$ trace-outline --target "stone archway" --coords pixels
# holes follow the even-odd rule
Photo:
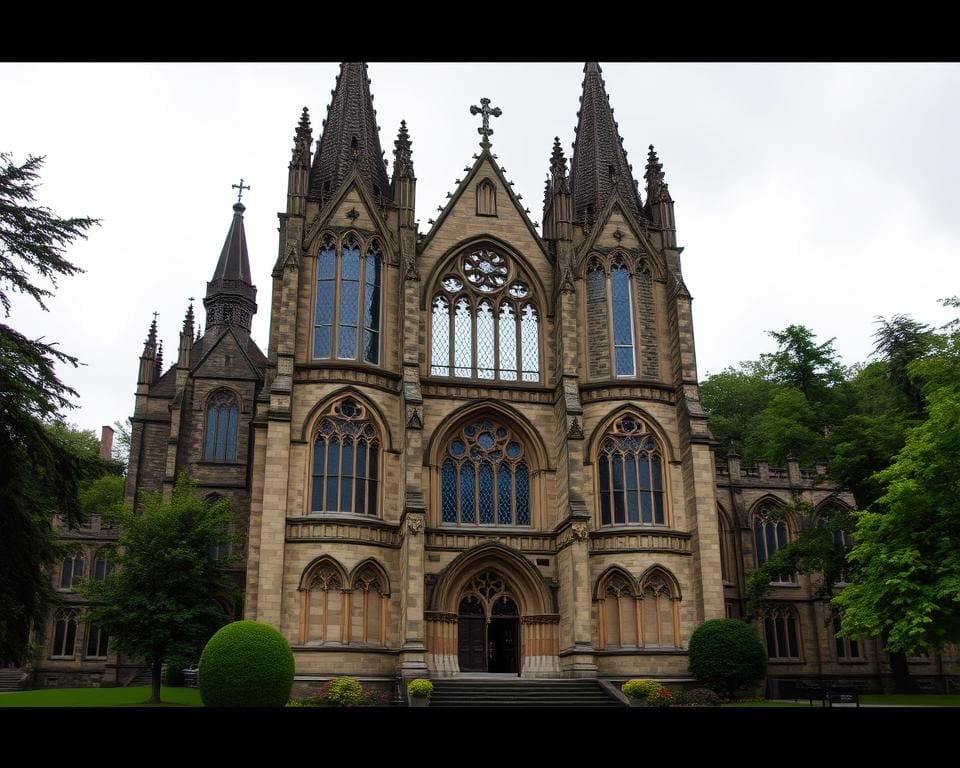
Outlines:
[[[530,562],[516,551],[497,543],[486,543],[461,554],[439,575],[425,619],[427,623],[427,662],[433,675],[450,675],[465,672],[498,672],[533,677],[559,676],[559,618],[544,580]]]

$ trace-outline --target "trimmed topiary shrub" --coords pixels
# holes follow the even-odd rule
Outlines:
[[[659,693],[663,686],[659,682],[652,680],[630,679],[621,686],[621,691],[628,697],[632,699],[643,699],[652,704],[656,702]]]
[[[429,679],[418,678],[410,681],[407,686],[407,692],[409,696],[425,698],[430,696],[433,691],[433,684]]]
[[[732,697],[739,688],[753,685],[763,678],[766,672],[767,654],[754,628],[744,621],[733,619],[715,619],[706,622],[698,627],[691,637],[689,647],[689,670],[697,679],[716,692]]]
[[[336,706],[354,706],[361,702],[363,698],[363,689],[362,685],[356,678],[350,677],[342,677],[333,679],[328,685],[327,692],[327,699],[330,704]]]
[[[294,678],[294,659],[287,640],[272,626],[254,621],[238,621],[221,628],[208,642],[201,656],[199,668],[199,687],[204,706],[235,707],[284,707],[287,703]]]

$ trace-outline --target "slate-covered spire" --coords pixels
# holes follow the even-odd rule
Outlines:
[[[333,194],[356,163],[360,176],[375,200],[381,200],[387,195],[389,184],[379,138],[379,132],[365,63],[346,62],[341,64],[341,69],[337,79],[310,175],[310,198],[324,201]]]
[[[576,218],[590,227],[616,187],[626,204],[636,214],[640,213],[639,194],[622,143],[598,63],[588,62],[584,68],[584,79],[570,175]]]
[[[400,213],[400,226],[414,227],[414,218],[416,179],[414,172],[410,139],[405,120],[402,121],[395,141],[393,175],[391,186],[391,196]]]
[[[250,331],[252,315],[256,313],[256,289],[252,281],[243,221],[244,205],[239,201],[233,205],[234,216],[212,279],[207,284],[207,293],[203,301],[207,316],[206,327],[210,330],[215,330],[219,327],[229,326],[246,332]]]

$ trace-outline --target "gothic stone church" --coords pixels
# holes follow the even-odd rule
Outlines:
[[[251,274],[239,201],[205,298],[204,333],[196,332],[192,306],[184,321],[176,363],[164,371],[152,327],[140,362],[126,496],[171,487],[178,472],[189,472],[205,493],[229,498],[244,543],[245,597],[237,615],[275,625],[293,646],[299,690],[333,675],[352,674],[370,680],[483,671],[535,677],[688,678],[686,651],[692,631],[707,618],[742,615],[745,573],[787,541],[804,521],[766,516],[771,508],[801,497],[815,507],[852,502],[816,479],[824,468],[714,466],[713,441],[699,397],[690,296],[684,284],[672,200],[661,164],[651,145],[641,182],[629,165],[598,64],[585,65],[576,141],[569,163],[558,140],[552,148],[540,233],[528,217],[491,150],[487,121],[500,112],[482,100],[481,151],[435,223],[424,233],[415,224],[416,182],[411,136],[400,121],[388,178],[365,64],[344,63],[315,148],[312,122],[305,108],[294,135],[277,259],[269,281],[270,332],[266,351],[250,340],[251,318],[263,301]],[[771,677],[835,674],[877,679],[888,667],[875,642],[835,639],[828,612],[806,577],[785,576],[758,631],[768,647]],[[122,680],[125,667],[69,607],[51,618],[38,685]],[[79,570],[98,562],[95,533],[90,535]]]

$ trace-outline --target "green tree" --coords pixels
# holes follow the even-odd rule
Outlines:
[[[223,604],[237,598],[237,590],[228,567],[230,560],[211,558],[211,550],[230,540],[229,525],[231,514],[226,499],[211,503],[199,497],[192,482],[181,474],[174,487],[169,501],[164,501],[161,492],[144,495],[140,513],[123,504],[116,510],[115,517],[121,529],[114,571],[102,581],[86,581],[79,591],[97,603],[86,611],[85,620],[98,625],[111,636],[114,646],[119,652],[146,660],[152,668],[152,703],[159,703],[162,662],[169,657],[197,658],[210,636],[228,620]]]
[[[69,525],[79,524],[82,516],[77,494],[90,466],[83,452],[78,453],[73,442],[47,423],[58,418],[76,392],[59,380],[54,368],[58,362],[76,366],[79,362],[50,343],[31,339],[5,323],[0,323],[0,658],[17,660],[25,657],[31,623],[42,622],[52,594],[44,567],[52,566],[61,555],[51,523],[55,512]],[[65,258],[65,248],[99,222],[89,218],[61,218],[45,207],[33,204],[43,158],[31,156],[18,166],[7,153],[0,153],[0,304],[8,318],[11,310],[11,293],[24,293],[46,309],[44,301],[53,291],[40,281],[48,281],[55,288],[57,277],[82,271]]]
[[[691,636],[689,646],[689,672],[712,689],[732,698],[738,689],[752,685],[762,679],[766,672],[767,654],[754,628],[746,622],[734,619],[714,619],[701,624]]]
[[[833,600],[842,613],[841,635],[853,637],[872,635],[883,637],[887,653],[924,654],[928,648],[941,649],[945,643],[960,641],[960,462],[956,461],[960,453],[960,332],[940,338],[938,353],[907,364],[910,379],[922,381],[928,419],[911,429],[894,462],[877,475],[886,492],[865,512],[860,513],[855,535],[857,543],[849,558],[859,569],[858,579]]]

